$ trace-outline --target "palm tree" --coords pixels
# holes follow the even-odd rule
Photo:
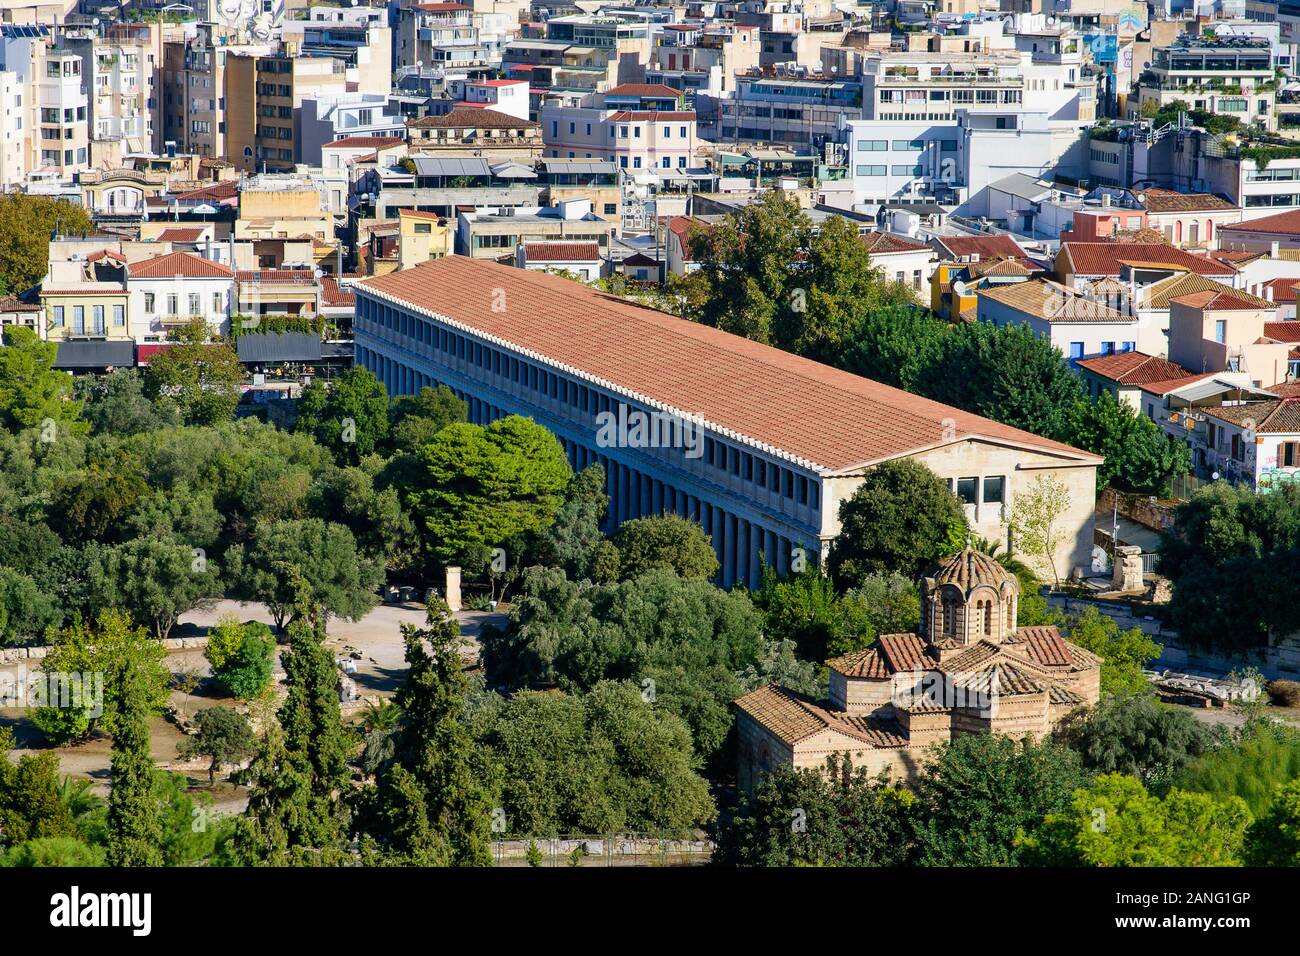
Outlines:
[[[1021,580],[1028,578],[1036,580],[1037,576],[1026,564],[1008,551],[1004,551],[1002,542],[976,536],[973,545],[976,550],[994,559],[1006,570]]]
[[[93,781],[65,776],[60,779],[56,791],[58,798],[68,809],[75,822],[104,805],[103,799],[93,792]]]
[[[372,700],[367,702],[366,707],[361,716],[361,724],[364,731],[368,734],[375,731],[389,731],[395,727],[402,713],[400,706],[389,700],[376,701]]]

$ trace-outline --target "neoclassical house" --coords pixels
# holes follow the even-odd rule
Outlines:
[[[829,660],[829,703],[825,706],[773,684],[758,689],[738,699],[739,787],[750,791],[766,772],[778,766],[822,767],[830,754],[847,752],[856,766],[906,782],[920,767],[930,747],[964,733],[996,732],[1017,738],[1045,736],[1069,711],[1098,701],[1101,658],[1065,640],[1054,626],[1017,627],[1018,580],[990,557],[969,547],[950,558],[921,583],[921,633],[882,635],[874,646]]]

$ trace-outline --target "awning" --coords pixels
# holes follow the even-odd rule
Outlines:
[[[319,361],[322,355],[321,340],[316,334],[297,332],[276,333],[244,333],[237,338],[237,351],[240,362],[251,363]]]
[[[54,367],[67,370],[78,369],[96,369],[112,367],[135,367],[135,342],[131,340],[82,340],[58,342]]]

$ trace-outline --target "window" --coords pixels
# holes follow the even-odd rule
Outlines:
[[[145,293],[143,298],[144,304],[144,310],[146,314],[152,315],[155,311],[155,295],[152,293]]]
[[[858,142],[858,151],[869,152],[873,152],[877,151],[881,152],[888,151],[889,145],[888,140],[862,140]]]
[[[974,477],[958,478],[956,486],[957,497],[965,504],[975,504],[976,500],[978,483],[978,478]]]
[[[120,328],[125,326],[125,306],[121,305],[113,305],[113,325]]]
[[[167,295],[167,315],[177,315],[179,310],[178,301],[178,296],[174,294]]]
[[[1070,342],[1070,358],[1073,360],[1081,359],[1084,355],[1084,343],[1080,341]]]
[[[1115,341],[1103,341],[1101,344],[1101,353],[1104,355],[1109,355],[1115,352]]]
[[[984,478],[982,500],[986,504],[999,504],[1004,502],[1005,482],[1005,476],[993,476]]]
[[[188,295],[189,314],[192,316],[198,316],[202,314],[201,297],[199,293],[192,293]]]
[[[1231,435],[1231,457],[1235,460],[1240,462],[1244,460],[1244,444],[1242,440],[1241,435],[1239,433]]]
[[[1300,442],[1291,441],[1278,444],[1277,463],[1279,467],[1295,467],[1300,464]]]
[[[105,330],[105,307],[101,305],[96,305],[92,307],[92,329],[95,334],[103,334]]]
[[[83,306],[73,306],[73,333],[79,335],[85,333],[85,315]]]
[[[52,324],[56,327],[62,327],[64,324],[64,306],[55,306],[53,309]]]
[[[887,167],[883,165],[858,165],[856,168],[856,175],[867,177],[881,177],[887,175]]]
[[[1226,320],[1215,320],[1215,328],[1214,332],[1215,336],[1215,341],[1218,343],[1224,343],[1226,339]]]
[[[221,292],[214,292],[212,295],[212,309],[213,313],[219,314],[223,311],[222,296]]]

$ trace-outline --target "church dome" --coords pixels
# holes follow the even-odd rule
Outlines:
[[[935,588],[945,585],[952,585],[958,588],[965,594],[970,594],[976,587],[987,586],[1000,591],[1009,582],[1018,594],[1019,584],[1016,578],[991,557],[968,546],[958,553],[943,561],[931,579]]]

